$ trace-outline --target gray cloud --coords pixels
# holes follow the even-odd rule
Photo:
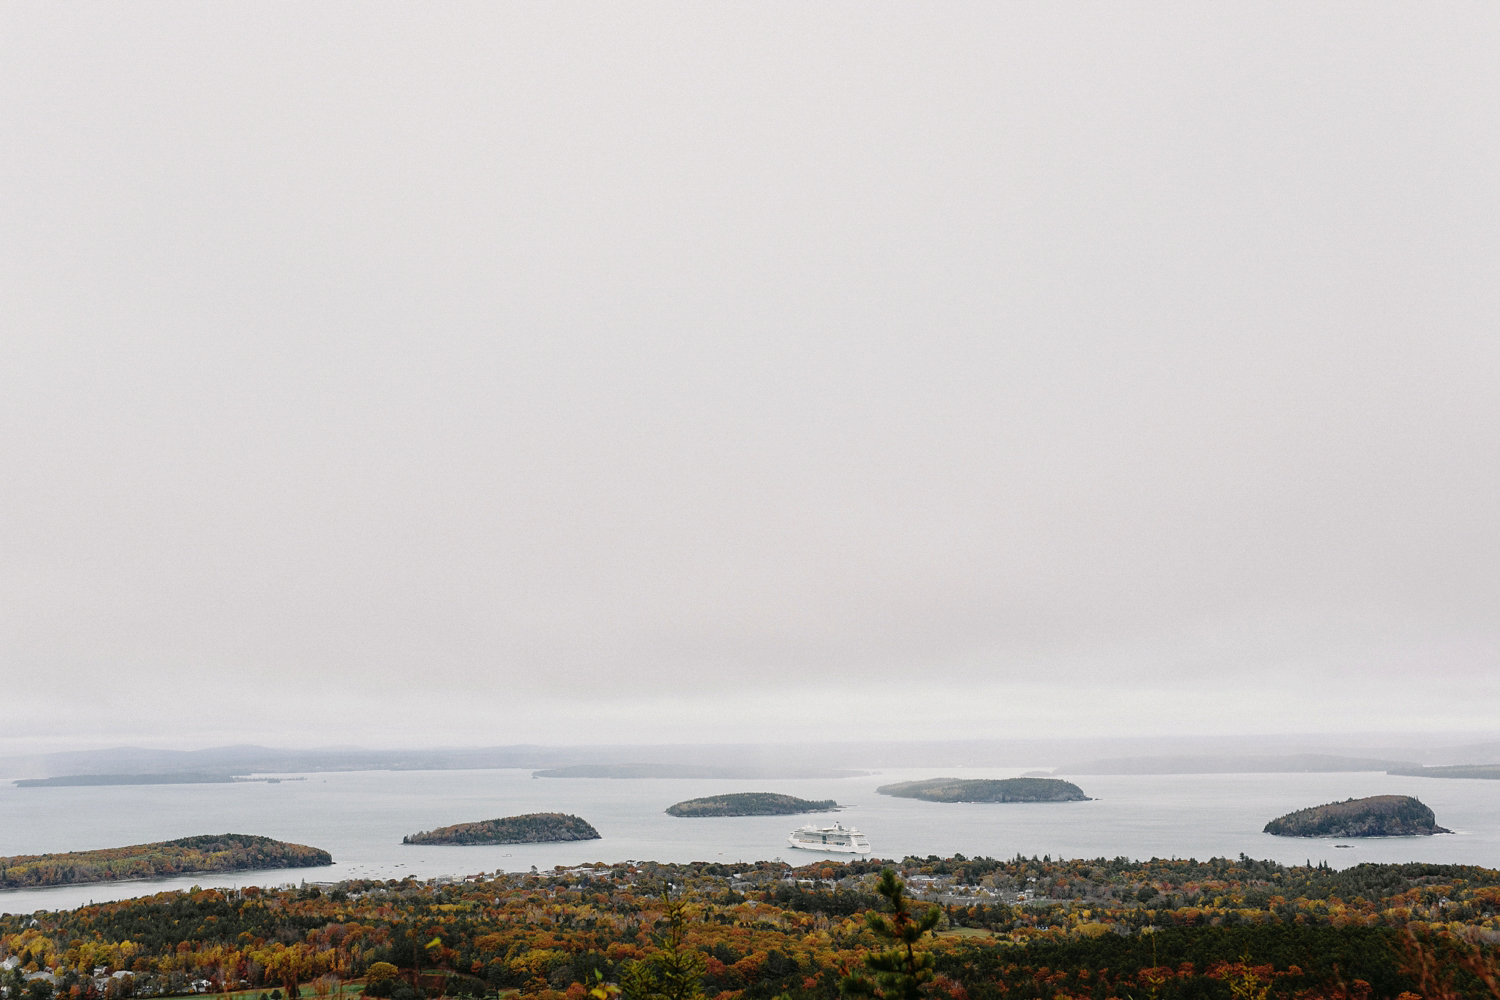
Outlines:
[[[1347,726],[1467,726],[1495,711],[1500,487],[1495,186],[1499,85],[1492,9],[1037,7],[446,8],[214,6],[150,9],[8,8],[2,65],[5,343],[0,373],[0,654],[9,674],[99,696],[139,721],[242,702],[247,688],[306,694],[253,722],[273,738],[338,704],[401,705],[412,729],[486,740],[493,717],[527,738],[554,738],[545,705],[608,723],[630,704],[662,731],[780,726],[770,698],[847,701],[800,726],[871,711],[993,690],[995,710],[964,706],[967,732],[1031,725],[1004,691],[1087,691],[1090,723],[1129,732],[1111,700],[1157,705],[1182,731],[1277,724],[1236,716],[1235,691],[1352,700]],[[48,700],[28,686],[6,725],[41,739]],[[1415,674],[1434,681],[1417,716],[1403,716],[1402,686]],[[937,708],[920,717],[924,736],[950,731]]]

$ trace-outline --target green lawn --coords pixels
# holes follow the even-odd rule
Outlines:
[[[240,990],[223,993],[204,994],[205,997],[222,997],[237,1000],[256,1000],[263,995],[269,997],[272,990],[280,987],[270,987],[262,989]],[[341,983],[338,994],[329,994],[329,1000],[335,997],[349,997],[361,995],[365,985],[364,980],[352,980]],[[300,1000],[317,1000],[311,985],[303,985],[300,990]],[[507,988],[498,991],[498,995],[502,1000],[520,993],[519,989]],[[281,988],[282,996],[290,1000],[287,990]]]
[[[268,998],[273,989],[280,989],[284,998],[289,997],[288,993],[284,988],[276,987],[270,987],[261,989],[240,990],[223,993],[211,993],[204,996],[227,997],[232,997],[238,1000],[254,1000],[264,993]],[[342,982],[337,996],[358,995],[362,993],[365,983],[361,980]],[[311,985],[303,985],[300,991],[300,995],[303,1000],[315,997]]]

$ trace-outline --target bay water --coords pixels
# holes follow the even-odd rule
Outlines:
[[[1178,858],[1245,855],[1293,864],[1323,861],[1340,868],[1363,862],[1437,862],[1500,867],[1500,781],[1419,778],[1370,773],[1071,776],[1092,800],[1087,802],[1016,804],[942,804],[878,795],[881,784],[934,777],[1000,778],[1017,776],[1024,768],[891,769],[857,778],[771,780],[533,778],[531,770],[364,771],[279,776],[306,780],[212,784],[21,788],[0,783],[0,856],[91,850],[223,832],[254,834],[324,848],[336,859],[332,867],[263,871],[0,892],[0,912],[27,913],[187,887],[268,885],[364,878],[429,878],[625,860],[671,862],[784,860],[797,865],[830,856],[788,847],[786,836],[804,822],[853,824],[868,836],[876,858],[918,855]],[[1453,835],[1339,841],[1273,837],[1260,831],[1268,820],[1295,809],[1374,794],[1415,794]],[[576,813],[597,828],[603,839],[570,843],[468,847],[402,845],[402,836],[440,826],[532,812]],[[687,798],[740,791],[773,791],[811,799],[835,799],[846,808],[837,814],[687,819],[665,815],[665,807]]]

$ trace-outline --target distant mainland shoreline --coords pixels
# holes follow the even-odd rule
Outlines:
[[[177,784],[262,783],[280,783],[284,781],[305,781],[306,777],[253,777],[242,775],[183,772],[177,773],[143,774],[89,774],[13,780],[15,787],[75,787]]]
[[[1054,778],[1019,777],[1007,779],[967,779],[939,778],[898,783],[877,787],[877,794],[947,803],[1010,803],[1090,801],[1077,784]]]
[[[243,744],[181,750],[122,745],[0,757],[0,775],[34,788],[89,784],[207,784],[250,775],[378,771],[517,769],[547,777],[688,777],[760,780],[851,777],[892,768],[923,768],[937,774],[952,768],[1026,768],[1027,776],[1056,777],[1090,774],[1324,773],[1379,771],[1428,779],[1500,779],[1500,739],[1493,735],[1435,738],[1410,746],[1404,734],[1392,734],[1382,742],[1278,738],[1165,740],[1144,738],[908,741],[731,744],[531,745],[367,749],[360,747],[283,748]]]
[[[532,776],[542,778],[607,778],[630,779],[659,778],[746,780],[809,779],[831,779],[868,776],[870,772],[861,770],[815,767],[772,767],[639,763],[635,764],[586,764],[536,770]]]

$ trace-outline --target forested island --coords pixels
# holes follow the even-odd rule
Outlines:
[[[1433,811],[1414,797],[1395,795],[1380,795],[1317,806],[1295,811],[1273,820],[1265,826],[1263,832],[1279,836],[1333,838],[1421,836],[1452,832],[1436,825]]]
[[[535,813],[448,826],[403,837],[402,844],[427,845],[488,845],[561,842],[601,839],[600,834],[589,823],[574,815],[557,813]]]
[[[698,798],[676,803],[665,810],[667,814],[679,817],[724,817],[798,814],[802,813],[836,811],[839,807],[835,800],[808,800],[788,795],[763,792],[725,794]]]
[[[1090,801],[1076,784],[1061,779],[1021,777],[1006,779],[969,779],[939,778],[884,785],[876,789],[878,794],[948,803],[1000,803]]]
[[[258,836],[227,833],[183,838],[178,840],[91,851],[0,857],[0,888],[11,889],[163,877],[188,874],[324,866],[334,864],[328,851]]]

